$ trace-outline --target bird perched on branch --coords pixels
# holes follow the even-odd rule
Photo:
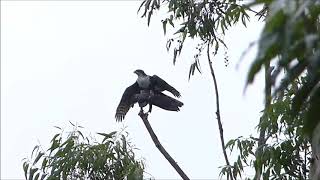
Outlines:
[[[135,83],[128,87],[126,89],[123,94],[119,104],[117,108],[115,117],[117,121],[122,121],[129,110],[134,104],[138,102],[140,107],[140,112],[143,112],[143,107],[149,104],[149,114],[152,109],[152,104],[166,110],[173,111],[179,111],[179,108],[183,106],[183,103],[173,98],[162,93],[164,91],[168,91],[177,97],[181,96],[177,90],[162,79],[156,75],[150,76],[146,74],[143,70],[138,69],[134,72],[138,77]]]

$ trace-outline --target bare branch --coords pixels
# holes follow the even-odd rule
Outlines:
[[[208,62],[210,69],[214,84],[216,99],[216,105],[217,109],[216,111],[217,119],[220,135],[221,144],[224,156],[226,163],[226,165],[230,167],[230,165],[226,151],[224,139],[223,130],[220,113],[219,93],[218,90],[217,82],[214,71],[212,66],[212,62],[210,58],[210,40],[208,41],[207,54]],[[231,169],[229,169],[230,179],[232,180],[234,179],[232,174]]]
[[[155,145],[158,149],[169,162],[176,171],[181,177],[184,180],[190,180],[187,176],[174,160],[168,153],[164,148],[159,141],[150,124],[148,120],[148,114],[141,111],[140,111],[139,115],[143,121],[153,141]]]

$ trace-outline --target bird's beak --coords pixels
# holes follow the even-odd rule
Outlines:
[[[137,74],[137,71],[135,69],[134,73]]]

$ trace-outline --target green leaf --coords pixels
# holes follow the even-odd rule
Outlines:
[[[263,180],[269,180],[270,176],[270,168],[268,168],[266,172],[263,173]]]
[[[110,138],[114,137],[112,136],[114,135],[118,132],[117,131],[113,131],[113,132],[106,134],[108,133],[96,133],[98,134],[105,137]]]
[[[153,12],[151,9],[148,14],[147,21],[149,23],[147,23],[149,27],[150,23],[151,16]]]
[[[150,6],[151,0],[146,0],[145,3],[146,1],[145,6],[145,10],[142,16],[140,17],[145,17],[148,10]]]
[[[36,158],[35,159],[33,163],[34,166],[44,154],[45,153],[40,152]]]
[[[230,140],[229,140],[225,146],[227,148],[235,143],[235,141],[236,140],[232,139]]]
[[[31,157],[33,157],[33,153],[39,149],[39,147],[40,146],[36,145],[33,150],[31,154]]]
[[[26,179],[27,179],[27,174],[29,166],[30,165],[26,162],[24,162],[23,165],[24,174]]]
[[[42,180],[44,180],[45,179],[47,175],[46,174],[42,174],[41,179]]]
[[[169,23],[173,28],[174,26],[173,19],[173,15],[170,15],[170,18],[168,19]]]
[[[75,127],[75,126],[70,120],[69,122],[70,124]]]
[[[241,159],[242,158],[238,157],[237,163],[240,170],[243,171],[243,166],[241,160]],[[241,178],[241,173],[239,173],[239,174]]]
[[[29,178],[27,179],[32,180],[33,180],[34,173],[38,171],[38,168],[31,168],[30,171]]]
[[[84,137],[81,131],[77,130],[79,131],[77,131],[78,133],[82,138],[83,140],[84,138]]]
[[[173,63],[175,66],[177,55],[177,51],[179,51],[175,48],[174,50]]]
[[[275,173],[279,176],[280,176],[281,170],[281,164],[280,163],[276,163],[274,169]]]
[[[289,84],[301,75],[305,69],[306,65],[306,61],[302,61],[304,62],[299,63],[293,67],[292,67],[290,71],[288,72],[287,73],[285,77],[281,82],[278,88],[276,89],[275,94],[280,92],[287,88]],[[295,107],[298,107],[294,105],[294,110],[296,110]],[[298,105],[297,103],[296,105]],[[299,105],[301,105],[300,103]]]
[[[246,18],[248,18],[244,15],[246,14],[242,14],[241,18],[242,22],[242,24],[246,27],[247,27],[246,22]]]
[[[248,76],[247,83],[248,84],[252,83],[256,74],[259,72],[263,65],[269,62],[275,57],[279,54],[280,50],[279,45],[279,36],[276,32],[275,34],[265,34],[259,42],[259,49],[257,57],[254,61],[250,68]]]
[[[45,169],[48,161],[47,158],[44,158],[43,163],[42,161],[41,169]]]
[[[61,134],[57,134],[55,135],[54,136],[51,141],[52,142]]]
[[[137,12],[139,12],[142,6],[145,4],[146,0],[144,0],[140,5]]]
[[[167,20],[164,20],[163,22],[162,20],[163,26],[164,35],[166,35],[166,28]]]
[[[63,129],[57,126],[52,126],[60,130],[61,130]]]
[[[189,76],[188,79],[190,80],[191,75],[193,75],[195,67],[193,62],[190,66],[189,72]]]
[[[320,106],[320,87],[318,87],[315,91],[313,95],[313,96],[310,97],[310,108],[308,112],[307,111],[306,119],[307,119],[304,125],[304,131],[305,131],[307,135],[311,136],[314,130],[317,126],[319,124],[320,110],[319,112]],[[319,83],[320,81],[318,81],[318,85]]]
[[[50,153],[54,151],[55,149],[59,147],[60,143],[58,140],[55,140],[53,141],[51,147],[47,150],[50,150]]]
[[[196,68],[201,75],[200,64],[198,60],[197,59],[195,63]]]
[[[40,175],[40,173],[37,173],[35,177],[34,176],[34,180],[38,180]]]

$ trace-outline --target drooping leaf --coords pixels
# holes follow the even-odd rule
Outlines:
[[[178,50],[176,49],[174,49],[173,63],[174,65],[176,63],[177,53]]]
[[[167,20],[164,20],[163,22],[162,20],[163,26],[164,35],[166,35],[166,30]]]
[[[44,154],[45,153],[40,152],[36,158],[35,159],[33,163],[34,166]]]
[[[27,175],[29,166],[30,165],[26,162],[23,163],[23,167],[25,178],[26,179],[27,179]]]

